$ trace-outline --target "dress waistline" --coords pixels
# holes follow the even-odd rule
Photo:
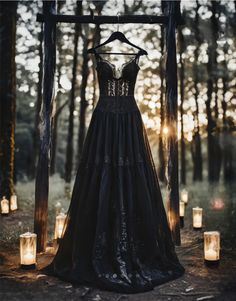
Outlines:
[[[116,112],[123,112],[123,113],[132,111],[136,111],[139,109],[138,108],[134,95],[118,96],[114,96],[100,95],[99,99],[95,108],[103,111]]]

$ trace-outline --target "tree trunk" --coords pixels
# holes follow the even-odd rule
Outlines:
[[[208,71],[207,90],[206,112],[207,116],[207,143],[208,163],[208,179],[210,182],[214,181],[214,150],[214,139],[213,134],[214,124],[211,113],[211,103],[213,88],[213,81],[211,77],[210,78],[210,73],[212,61],[210,57],[212,52],[212,50],[210,46],[208,49],[208,62],[207,67]]]
[[[80,106],[79,123],[78,146],[78,152],[77,161],[79,162],[81,155],[82,152],[85,135],[85,127],[86,109],[88,105],[88,104],[86,100],[86,93],[87,81],[89,73],[88,64],[89,58],[87,53],[87,49],[90,42],[86,34],[82,36],[83,40],[83,54],[82,75],[82,79],[80,93]],[[93,40],[93,45],[101,43],[100,42],[101,36],[101,32],[100,25],[99,25],[95,27],[95,32]],[[101,1],[97,1],[99,2],[94,2],[94,3],[96,10],[95,10],[97,15],[100,16],[103,8],[105,4],[105,2]],[[96,86],[95,80],[96,76],[96,73],[94,68],[93,76],[94,80],[93,99],[93,106],[95,106]],[[85,32],[88,29],[85,24]],[[95,64],[95,61],[93,61],[93,64]]]
[[[232,161],[233,157],[232,152],[232,136],[230,124],[227,121],[226,113],[227,109],[227,103],[225,100],[225,95],[227,91],[227,66],[225,61],[224,63],[225,67],[223,81],[223,92],[222,99],[223,119],[223,128],[222,132],[223,136],[222,138],[223,142],[223,175],[225,182],[229,182],[233,180],[233,165]]]
[[[95,56],[92,57],[93,63],[93,108],[95,107],[96,101],[96,95],[97,83],[96,68],[96,61]],[[99,44],[100,44],[101,36],[101,30],[100,25],[97,25],[95,31],[93,42],[93,47],[94,47]]]
[[[1,1],[0,4],[0,74],[0,196],[5,196],[9,199],[14,192],[14,160],[15,138],[15,125],[16,103],[16,72],[15,55],[16,33],[16,21],[17,1]]]
[[[222,82],[223,82],[222,100],[221,104],[223,112],[223,128],[222,132],[223,148],[223,173],[224,181],[226,182],[230,182],[234,180],[233,167],[233,151],[232,153],[233,148],[232,141],[233,141],[232,132],[232,127],[230,123],[230,119],[227,119],[226,113],[227,111],[227,103],[225,97],[228,90],[228,84],[229,78],[228,74],[227,61],[228,46],[226,43],[223,50],[224,51],[223,72]],[[226,24],[225,33],[227,37],[228,28],[227,23]],[[236,1],[235,4],[236,6]]]
[[[216,77],[215,82],[214,90],[215,94],[215,105],[214,109],[215,115],[215,132],[214,136],[215,140],[215,162],[214,179],[215,181],[219,181],[220,177],[221,166],[222,160],[222,153],[219,140],[220,138],[219,133],[220,135],[220,130],[218,127],[218,118],[219,114],[218,109],[218,80]]]
[[[56,25],[51,16],[51,14],[55,12],[56,5],[56,1],[43,1],[43,12],[45,16],[44,31],[44,42],[43,87],[43,98],[41,116],[42,121],[40,130],[41,132],[41,145],[37,169],[35,189],[35,209],[34,230],[37,235],[37,249],[39,252],[46,250],[47,238],[47,228],[48,206],[49,171],[50,161],[51,130],[52,126],[52,113],[54,94],[53,96],[54,88],[54,82],[56,58]]]
[[[43,47],[43,26],[41,26],[41,30],[38,36],[39,42],[39,60],[40,58],[39,65],[38,79],[37,90],[37,94],[36,107],[34,125],[33,146],[33,152],[32,157],[33,155],[32,161],[31,174],[31,178],[35,178],[36,171],[36,167],[38,156],[39,145],[40,137],[39,126],[40,120],[39,116],[42,103],[42,80],[43,72],[42,68],[43,56],[42,45]]]
[[[166,67],[166,117],[169,129],[168,142],[168,162],[167,166],[168,180],[168,197],[167,201],[169,222],[172,235],[175,244],[180,245],[180,230],[179,207],[179,188],[178,165],[178,150],[177,127],[178,116],[177,115],[178,110],[177,95],[177,73],[176,50],[176,39],[175,32],[177,24],[177,21],[180,17],[180,1],[162,1],[162,6],[165,14],[169,16],[166,26],[166,50],[167,54]]]
[[[196,1],[196,5],[197,5],[196,9],[195,20],[195,29],[196,47],[194,51],[194,64],[193,68],[194,78],[194,95],[196,110],[194,113],[194,117],[195,125],[193,137],[192,145],[193,169],[193,179],[194,181],[199,180],[197,181],[202,181],[202,150],[200,133],[199,114],[199,108],[198,101],[199,93],[198,82],[199,84],[198,68],[199,48],[201,44],[201,40],[199,28],[199,16],[198,11],[200,7],[199,3],[200,2]]]
[[[208,138],[207,136],[208,154],[208,178],[210,182],[217,181],[219,172],[219,162],[221,158],[219,156],[219,142],[216,136],[217,127],[216,120],[213,119],[211,106],[212,96],[214,85],[214,83],[216,80],[217,58],[216,60],[217,53],[216,51],[217,47],[218,25],[218,21],[216,17],[218,3],[215,1],[211,1],[211,6],[212,14],[211,18],[212,38],[212,42],[208,44],[208,61],[207,65],[208,77],[207,85],[208,89],[207,94],[206,109],[208,122],[207,127],[207,132]]]
[[[58,91],[56,97],[56,113],[53,117],[52,124],[53,122],[52,139],[52,147],[51,156],[50,171],[50,175],[54,175],[56,171],[56,159],[57,143],[58,131],[57,131],[60,114],[57,113],[59,109],[62,113],[62,110],[60,110],[62,92],[60,91],[61,87],[60,81],[61,75],[61,64],[58,64],[57,69],[58,70],[57,73],[58,79],[57,77],[58,87]],[[59,45],[58,43],[58,47],[59,49]]]
[[[88,104],[86,100],[86,91],[88,75],[89,75],[88,62],[89,60],[87,52],[89,41],[88,37],[85,35],[83,35],[83,53],[82,74],[82,78],[80,94],[80,106],[79,121],[79,125],[78,146],[78,161],[79,163],[81,157],[83,146],[85,135],[85,130],[86,110]]]
[[[52,134],[51,158],[50,169],[50,175],[51,175],[55,174],[56,170],[56,161],[57,143],[58,131],[57,131],[60,114],[62,112],[61,107],[61,98],[62,94],[61,90],[62,88],[60,83],[61,75],[61,71],[63,59],[63,57],[61,53],[62,51],[62,33],[59,27],[57,27],[57,38],[56,36],[57,46],[58,50],[59,62],[57,66],[57,77],[58,89],[56,97],[56,102],[55,104],[56,108],[56,112],[52,120],[53,125]],[[58,1],[58,6],[57,8],[59,14],[61,10],[64,3],[64,1]]]
[[[165,169],[165,165],[164,146],[163,131],[165,115],[164,112],[164,68],[163,64],[164,50],[164,28],[165,27],[161,26],[161,41],[160,39],[161,53],[160,72],[161,87],[160,88],[160,126],[159,145],[158,151],[159,159],[159,165],[158,172],[159,180],[163,182],[166,182]]]
[[[184,110],[183,112],[184,94],[184,86],[185,70],[183,57],[183,53],[185,48],[184,43],[184,37],[182,31],[181,27],[179,30],[179,45],[180,65],[180,106],[181,126],[181,183],[185,185],[186,183],[186,154],[185,156],[186,150],[184,132],[183,118]]]
[[[215,104],[214,110],[215,114],[215,127],[214,134],[215,146],[214,144],[215,150],[215,154],[214,175],[214,181],[219,181],[220,177],[221,166],[222,158],[222,154],[220,145],[219,140],[219,131],[220,131],[218,127],[218,114],[219,116],[218,109],[218,70],[217,65],[218,67],[217,60],[217,46],[218,46],[217,42],[219,31],[219,25],[218,16],[220,12],[220,7],[218,2],[216,1],[212,1],[212,22],[213,42],[214,52],[213,59],[214,77],[213,75],[214,80]]]
[[[70,96],[69,113],[69,122],[67,140],[66,156],[65,169],[65,182],[70,184],[71,180],[72,171],[73,163],[73,153],[74,155],[73,149],[74,127],[74,121],[75,99],[75,91],[77,79],[77,74],[78,48],[78,44],[79,36],[81,33],[81,25],[79,24],[75,24],[74,46],[73,62],[72,79],[72,84]],[[82,2],[77,0],[76,15],[81,15],[82,13]]]

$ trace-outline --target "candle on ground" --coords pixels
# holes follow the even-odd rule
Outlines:
[[[196,229],[201,229],[202,227],[202,215],[203,209],[199,207],[194,207],[193,209],[192,207],[193,221],[193,228]]]
[[[9,199],[8,201],[4,195],[3,198],[1,201],[1,214],[6,215],[9,213],[9,208],[10,210],[9,205]]]
[[[55,239],[59,239],[62,238],[63,234],[63,231],[66,218],[66,214],[65,214],[62,212],[60,212],[56,217],[55,229],[54,236]]]
[[[220,233],[217,231],[207,231],[209,232],[204,232],[204,255],[205,263],[209,266],[213,266],[218,265],[220,257]]]
[[[188,191],[185,189],[184,188],[181,192],[181,201],[183,201],[186,205],[188,202]]]
[[[11,194],[10,203],[10,207],[11,211],[17,210],[18,206],[17,205],[17,197],[14,193],[12,196]]]
[[[25,233],[20,235],[20,262],[22,267],[25,268],[34,268],[36,263],[36,249],[37,239],[36,241],[37,236],[35,233],[27,232]]]

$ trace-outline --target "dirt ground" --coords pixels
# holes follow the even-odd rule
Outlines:
[[[205,266],[203,259],[203,231],[194,231],[191,227],[189,222],[186,222],[185,228],[181,230],[182,245],[176,248],[180,261],[184,265],[186,272],[184,276],[176,280],[157,287],[152,291],[145,293],[127,295],[114,293],[81,286],[74,286],[69,283],[64,282],[56,278],[46,276],[40,273],[39,269],[49,263],[53,256],[51,250],[44,254],[38,254],[37,259],[37,269],[28,271],[22,270],[19,265],[19,243],[18,238],[20,233],[22,233],[22,220],[24,226],[30,221],[32,226],[33,207],[28,205],[28,210],[20,210],[7,216],[0,216],[0,301],[27,300],[65,300],[69,301],[76,300],[101,301],[140,301],[169,300],[195,300],[199,301],[204,300],[236,300],[236,250],[230,247],[222,247],[220,265],[216,268],[209,268]]]

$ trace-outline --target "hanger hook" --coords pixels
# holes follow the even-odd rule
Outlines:
[[[118,18],[117,31],[119,31],[119,21],[120,13],[118,11],[117,16]]]

